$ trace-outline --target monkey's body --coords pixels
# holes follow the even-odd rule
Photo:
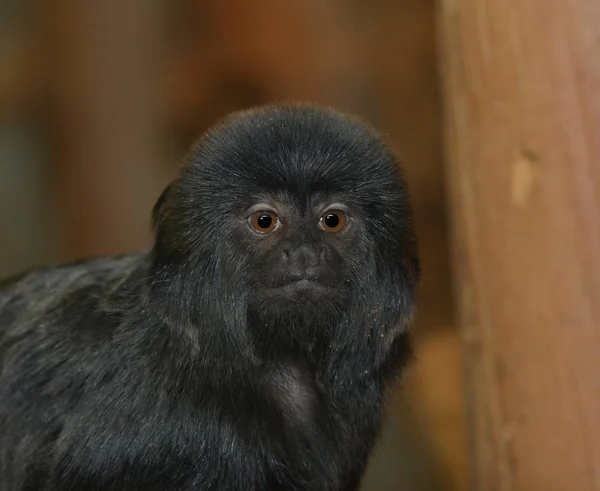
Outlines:
[[[290,198],[276,210],[287,221],[269,237],[255,235],[232,218],[222,227],[210,226],[201,183],[210,186],[210,165],[191,164],[203,176],[182,177],[175,190],[164,193],[155,210],[158,242],[149,253],[82,261],[28,274],[0,288],[0,490],[132,490],[203,490],[219,491],[290,490],[356,490],[378,429],[385,386],[401,367],[410,348],[403,325],[410,314],[417,263],[408,221],[398,230],[406,230],[407,237],[397,237],[400,256],[392,258],[384,243],[371,250],[358,234],[362,225],[331,238],[314,233],[320,260],[304,249],[296,264],[294,242],[281,254],[279,241],[288,241],[294,215],[297,234],[302,220],[300,212],[289,211]],[[268,144],[285,142],[282,155],[295,160],[307,154],[296,110],[318,118],[305,124],[319,137],[319,129],[337,121],[331,114],[309,109],[288,110],[283,114],[292,124]],[[353,258],[365,262],[370,269],[344,269],[343,247],[364,251]],[[319,268],[316,280],[304,276],[276,283],[292,271],[308,275],[310,260]],[[284,260],[273,281],[262,268]],[[381,245],[380,252],[390,263],[381,269],[372,253]],[[192,224],[205,232],[184,233]],[[197,216],[180,204],[199,207]],[[223,156],[209,147],[214,162]],[[407,213],[400,195],[398,210]],[[302,244],[311,243],[306,228]],[[284,186],[273,186],[276,196]],[[243,175],[240,166],[229,169]],[[337,265],[334,270],[318,261]]]

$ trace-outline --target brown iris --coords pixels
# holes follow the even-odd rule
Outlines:
[[[345,213],[341,211],[337,210],[333,210],[327,212],[323,214],[319,222],[320,227],[324,230],[328,232],[339,232],[344,229],[347,223],[347,217]]]
[[[260,233],[270,233],[274,231],[279,227],[280,223],[278,216],[274,212],[262,210],[254,213],[248,217],[248,221],[251,227],[256,231]]]

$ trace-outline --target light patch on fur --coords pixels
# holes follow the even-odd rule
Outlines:
[[[304,425],[311,425],[314,419],[317,402],[317,396],[315,390],[314,383],[308,369],[302,365],[290,362],[291,363],[281,364],[274,368],[270,374],[273,391],[284,415],[291,420]]]
[[[386,333],[380,334],[384,339],[384,350],[386,353],[389,351],[397,337],[408,330],[413,323],[414,316],[412,312],[402,316],[399,321]]]

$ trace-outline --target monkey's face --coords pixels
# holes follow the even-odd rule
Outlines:
[[[252,267],[258,298],[303,303],[302,309],[321,302],[341,302],[346,294],[346,286],[351,279],[352,268],[347,259],[357,256],[356,250],[361,238],[361,217],[349,206],[343,202],[324,196],[310,197],[303,203],[291,196],[282,193],[278,196],[255,204],[245,210],[242,216],[241,232],[248,253],[252,258]]]
[[[314,320],[334,326],[342,316],[365,317],[365,323],[393,323],[411,308],[418,265],[409,207],[402,177],[395,157],[371,128],[333,112],[306,107],[285,107],[257,110],[236,115],[207,134],[190,153],[188,163],[170,195],[155,215],[158,226],[157,252],[163,263],[175,259],[182,262],[185,274],[199,274],[198,287],[214,291],[208,302],[219,296],[255,312],[263,324]],[[213,287],[201,286],[200,280],[210,282]]]
[[[362,205],[345,192],[310,192],[303,195],[281,190],[256,196],[253,204],[243,209],[235,219],[233,242],[247,261],[244,270],[250,282],[249,313],[252,319],[251,329],[266,346],[282,349],[285,340],[308,347],[312,346],[325,336],[331,336],[331,330],[364,298],[364,291],[371,287],[373,262],[379,246],[377,237],[369,226],[369,220]]]

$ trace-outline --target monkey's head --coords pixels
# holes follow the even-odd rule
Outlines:
[[[245,322],[255,336],[273,344],[283,336],[301,343],[320,334],[336,335],[335,331],[359,329],[386,336],[410,317],[419,268],[406,187],[396,158],[370,126],[331,110],[292,105],[263,108],[234,114],[201,138],[190,152],[180,177],[164,192],[155,209],[154,218],[157,236],[154,252],[157,271],[172,271],[161,280],[174,282],[169,294],[183,312],[198,307],[197,316],[207,309],[218,310],[232,322]],[[237,312],[235,321],[226,309]]]

